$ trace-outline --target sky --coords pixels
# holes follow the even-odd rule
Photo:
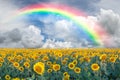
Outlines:
[[[119,8],[120,8],[119,2],[120,2],[119,0],[113,1],[115,0],[0,0],[0,48],[107,48],[119,48],[120,46],[120,12]],[[107,34],[107,37],[105,36],[106,34],[100,35],[99,35],[101,38],[103,45],[97,44],[89,37],[87,37],[88,35],[86,32],[86,30],[82,30],[82,28],[80,28],[72,21],[60,16],[57,17],[52,14],[46,15],[44,16],[40,14],[34,15],[28,15],[20,16],[13,20],[13,16],[15,16],[14,12],[16,12],[25,7],[30,6],[28,5],[43,4],[49,4],[51,3],[53,4],[69,6],[69,8],[84,12],[86,14],[86,18],[85,16],[75,16],[76,19],[84,21],[87,24],[89,24],[90,28],[96,28],[95,24],[99,24],[100,28],[104,30]],[[94,31],[97,29],[93,29]]]

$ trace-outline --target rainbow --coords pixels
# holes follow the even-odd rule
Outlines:
[[[103,40],[102,39],[103,36],[108,36],[107,32],[103,29],[97,24],[95,24],[95,28],[93,29],[92,30],[90,25],[86,23],[81,20],[79,20],[75,17],[80,16],[87,17],[86,14],[81,11],[78,10],[64,5],[59,5],[53,4],[47,3],[49,4],[38,4],[30,5],[19,10],[19,12],[17,12],[17,16],[27,15],[30,14],[39,13],[43,13],[43,14],[45,13],[52,14],[50,13],[62,16],[68,19],[73,21],[73,22],[79,26],[79,28],[84,30],[92,41],[100,45],[104,45],[106,42]]]

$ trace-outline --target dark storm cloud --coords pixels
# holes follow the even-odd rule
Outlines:
[[[13,4],[19,6],[17,7],[22,7],[32,4],[40,3],[49,2],[49,0],[12,0],[12,2]]]
[[[0,32],[0,43],[3,43],[5,39],[5,38]]]
[[[23,28],[19,28],[21,29],[16,28],[12,30],[5,32],[1,32],[0,35],[0,47],[17,47],[22,48],[20,47],[29,48],[34,48],[41,47],[41,42],[42,44],[43,36],[39,33],[41,33],[39,29],[33,26],[29,26],[31,27]]]
[[[44,2],[49,3],[53,3],[62,4],[66,4],[70,6],[74,7],[87,12],[91,12],[91,13],[95,11],[97,7],[94,5],[100,1],[101,0],[13,0],[12,2],[16,5],[20,7],[23,7],[31,4],[42,3],[46,3]]]
[[[94,11],[96,9],[95,4],[96,3],[100,1],[98,0],[68,0],[70,1],[63,0],[63,3],[76,7],[82,9],[84,12],[84,10],[87,11]]]
[[[0,43],[7,42],[5,41],[9,42],[7,41],[13,42],[17,42],[21,40],[22,39],[22,35],[18,29],[13,29],[13,30],[6,32],[0,34]]]
[[[116,13],[111,10],[107,10],[101,9],[100,16],[99,14],[98,19],[100,23],[104,28],[104,30],[105,28],[107,32],[113,36],[114,35],[118,34],[118,33],[120,30],[120,15]]]
[[[13,29],[12,31],[8,32],[8,36],[12,41],[13,42],[17,42],[21,40],[22,36],[19,30],[17,29]]]

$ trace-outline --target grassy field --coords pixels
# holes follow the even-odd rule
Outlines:
[[[78,48],[72,49],[30,49],[11,49],[4,48],[0,49],[0,80],[120,80],[120,50],[118,49],[96,49],[76,49]]]

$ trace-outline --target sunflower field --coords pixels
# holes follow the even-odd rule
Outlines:
[[[0,80],[120,80],[120,50],[118,49],[9,49],[3,48],[1,49],[0,50]]]

